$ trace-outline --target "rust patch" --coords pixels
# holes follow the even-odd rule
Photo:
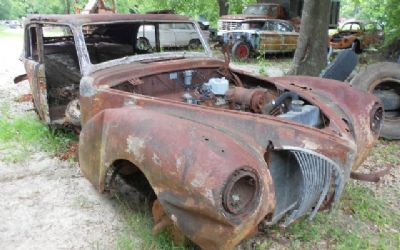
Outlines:
[[[16,102],[31,102],[33,101],[33,97],[32,94],[25,94],[23,95],[22,95],[16,98],[15,99]]]

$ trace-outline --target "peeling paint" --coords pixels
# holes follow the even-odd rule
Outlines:
[[[145,141],[142,139],[138,137],[129,136],[127,139],[127,150],[125,150],[129,153],[132,153],[133,155],[139,163],[142,163],[144,159],[144,147]]]
[[[155,164],[159,166],[161,166],[161,161],[159,157],[154,153],[153,152],[153,156],[152,159]]]

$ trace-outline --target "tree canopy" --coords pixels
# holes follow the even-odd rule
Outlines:
[[[256,0],[193,0],[189,1],[185,0],[116,0],[117,13],[130,13],[134,12],[143,13],[149,11],[168,9],[173,10],[178,14],[182,14],[195,17],[203,16],[215,24],[218,19],[219,15],[219,1],[225,3],[225,5],[229,7],[229,13],[233,14],[240,13],[245,5],[256,2]],[[70,12],[73,12],[74,0],[49,0],[45,1],[41,0],[2,0],[0,3],[0,19],[13,19],[20,18],[28,14],[36,13],[51,14],[58,14],[67,13],[66,9],[69,3]],[[83,7],[86,1],[79,1],[81,7]]]
[[[137,12],[141,13],[153,10],[169,9],[173,10],[177,13],[191,16],[195,18],[203,16],[215,25],[220,13],[220,4],[225,5],[231,14],[240,13],[245,5],[256,2],[256,0],[160,0],[116,0],[118,13],[124,13]],[[388,43],[400,37],[400,5],[397,0],[341,0],[341,17],[353,18],[376,21],[382,24],[385,28]],[[39,13],[48,14],[52,13],[57,14],[73,12],[73,0],[2,0],[0,3],[0,19],[16,19],[32,13]],[[87,0],[79,0],[81,8]]]
[[[400,38],[400,7],[399,0],[341,0],[341,16],[347,18],[352,18],[364,20],[374,21],[379,23],[383,26],[385,30],[386,40],[387,43],[391,43],[395,40]]]

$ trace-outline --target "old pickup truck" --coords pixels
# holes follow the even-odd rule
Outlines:
[[[149,195],[153,201],[154,233],[169,227],[174,229],[204,249],[230,249],[261,228],[265,230],[277,222],[286,227],[306,214],[312,219],[319,210],[331,207],[339,198],[352,170],[357,169],[366,157],[379,135],[383,108],[378,99],[372,95],[357,90],[341,82],[311,77],[291,77],[269,78],[231,69],[228,62],[214,59],[196,23],[187,17],[167,14],[142,14],[83,15],[33,15],[26,18],[23,60],[34,99],[34,104],[41,119],[48,124],[81,127],[79,142],[79,164],[82,172],[98,191],[105,192],[113,188],[115,178],[119,176]],[[187,46],[161,46],[160,24],[179,24],[191,26],[201,44],[194,50]],[[153,27],[155,43],[153,48],[138,48],[138,33],[144,25]],[[15,80],[24,80],[23,75]]]

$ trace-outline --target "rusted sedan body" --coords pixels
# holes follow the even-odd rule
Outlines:
[[[203,38],[199,35],[204,50],[192,51],[183,49],[168,51],[160,47],[160,34],[156,33],[156,49],[144,51],[136,47],[137,32],[142,25],[154,25],[157,32],[160,23],[185,23],[193,25],[193,30],[200,34],[197,24],[186,17],[171,15],[41,15],[28,17],[25,26],[25,48],[23,59],[30,82],[36,107],[41,118],[48,123],[80,126],[79,163],[84,176],[101,192],[111,190],[116,175],[124,177],[140,190],[147,185],[155,195],[163,213],[180,232],[204,249],[230,249],[258,230],[277,223],[287,226],[307,213],[312,218],[318,210],[329,207],[338,200],[352,169],[356,169],[368,154],[379,134],[382,105],[374,96],[360,92],[341,82],[310,77],[293,77],[267,78],[231,69],[227,63],[213,58]],[[163,227],[155,220],[157,228]],[[62,32],[54,32],[62,27]]]
[[[357,53],[361,53],[364,49],[371,45],[379,43],[383,38],[384,33],[381,27],[375,23],[362,21],[353,20],[343,23],[338,32],[330,37],[329,46],[334,49],[344,49],[353,47]]]

